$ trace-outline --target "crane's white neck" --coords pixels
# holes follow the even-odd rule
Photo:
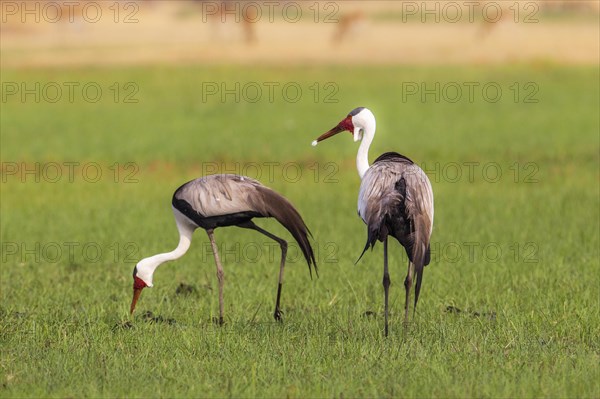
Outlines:
[[[362,140],[358,150],[356,161],[357,167],[358,172],[361,179],[369,168],[368,152],[371,144],[375,135],[376,125],[374,117],[368,119],[363,122],[362,126],[355,126],[355,131],[354,135],[355,141],[359,134],[356,130],[361,128],[362,132]]]
[[[192,234],[197,226],[194,225],[182,214],[178,210],[174,209],[175,217],[180,237],[179,244],[173,251],[165,253],[161,253],[141,260],[136,266],[137,270],[137,277],[141,278],[149,287],[152,287],[153,274],[158,267],[163,263],[177,259],[184,255],[188,250],[191,244]]]

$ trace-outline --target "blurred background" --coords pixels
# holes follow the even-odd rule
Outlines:
[[[578,63],[598,63],[598,22],[599,2],[594,0],[449,1],[245,1],[80,1],[72,2],[50,1],[19,2],[2,0],[2,67],[88,65],[92,66],[159,63],[229,63],[394,64],[508,63],[530,61]]]

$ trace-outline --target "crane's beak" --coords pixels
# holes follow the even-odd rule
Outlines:
[[[144,288],[133,288],[133,297],[130,309],[130,314],[133,314],[137,302],[140,296],[143,289]]]
[[[336,126],[330,130],[320,136],[312,142],[312,145],[315,146],[320,142],[341,132],[348,130],[352,133],[353,127],[352,120],[350,116],[349,116],[343,120]]]

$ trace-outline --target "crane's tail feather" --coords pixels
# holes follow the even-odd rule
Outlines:
[[[372,250],[373,248],[376,243],[379,236],[379,227],[372,227],[374,228],[369,227],[368,230],[368,235],[366,243],[364,248],[361,254],[357,260],[355,261],[355,265],[358,264],[358,263],[369,248],[369,246]]]
[[[429,245],[426,246],[421,244],[414,247],[413,250],[413,263],[415,267],[416,274],[415,297],[414,306],[414,310],[416,310],[417,305],[420,293],[421,286],[423,278],[423,272],[425,265],[429,264],[430,258],[430,250]]]
[[[358,259],[354,262],[355,266],[360,261],[365,253],[369,248],[369,247],[373,248],[373,244],[372,244],[367,240],[366,244],[361,254]]]
[[[269,217],[273,217],[289,231],[298,244],[305,258],[309,268],[309,272],[312,279],[312,266],[318,278],[318,269],[313,250],[309,240],[312,235],[299,213],[289,201],[285,197],[266,187],[262,186],[257,190],[262,194],[263,200],[262,208],[264,209],[264,216]]]
[[[413,311],[416,311],[416,308],[419,297],[422,282],[423,274],[423,268],[422,266],[419,268],[416,267],[416,275],[415,296],[414,307]]]

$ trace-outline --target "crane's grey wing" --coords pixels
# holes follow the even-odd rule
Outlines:
[[[229,215],[241,215],[245,218],[260,217],[273,217],[281,223],[294,237],[303,253],[311,271],[311,264],[317,269],[314,253],[308,238],[310,232],[299,213],[287,199],[273,190],[264,186],[256,180],[243,176],[223,174],[206,176],[187,183],[175,191],[173,202],[184,201],[186,209],[190,208],[202,218],[221,217]]]
[[[257,187],[263,186],[257,181],[247,177],[235,175],[225,175],[213,175],[207,176],[190,181],[179,188],[174,194],[174,198],[186,201],[196,212],[204,217],[220,216],[245,212],[259,212],[256,208],[256,201],[251,200],[256,197]]]
[[[359,215],[367,225],[377,220],[382,220],[385,210],[389,208],[391,204],[400,201],[400,197],[394,188],[395,184],[401,177],[401,172],[394,167],[395,165],[388,162],[372,164],[365,174],[361,182],[358,199],[358,211]]]
[[[365,174],[361,183],[358,201],[358,211],[360,216],[367,225],[369,237],[365,249],[374,245],[377,240],[391,234],[401,241],[412,261],[419,258],[423,265],[429,263],[429,242],[433,220],[433,195],[431,185],[426,175],[418,166],[408,159],[397,154],[391,153],[378,158]]]
[[[434,213],[433,194],[432,188],[429,179],[419,166],[413,164],[403,175],[404,183],[406,186],[404,202],[405,209],[408,217],[413,223],[410,240],[412,245],[412,251],[415,264],[420,263],[426,266],[430,261],[430,255],[429,244],[432,230]]]
[[[430,263],[430,238],[432,230],[434,212],[433,193],[429,180],[421,168],[413,164],[403,176],[406,187],[404,201],[405,209],[407,216],[412,223],[406,246],[408,255],[415,267],[416,277],[414,307],[416,308],[420,293],[423,277],[423,268]]]

